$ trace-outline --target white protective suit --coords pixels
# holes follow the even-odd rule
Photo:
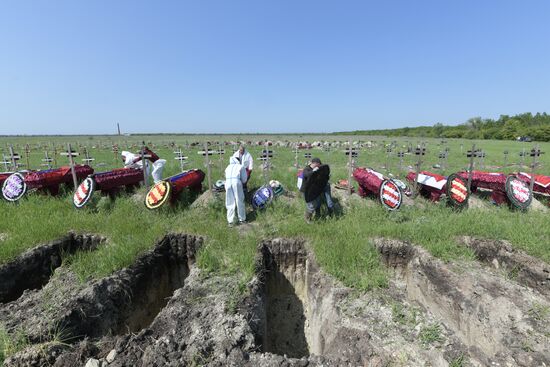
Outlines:
[[[163,159],[157,159],[156,161],[152,163],[153,169],[151,173],[155,183],[157,183],[162,180],[162,173],[167,160]]]
[[[146,171],[147,175],[151,174],[153,178],[155,183],[156,183],[162,180],[162,174],[165,163],[166,165],[166,160],[162,159],[158,159],[152,163],[145,158],[146,167]],[[127,151],[122,151],[121,155],[125,160],[124,164],[125,168],[143,169],[143,163],[141,159],[135,162],[133,161],[141,156]],[[151,165],[152,167],[152,173],[151,170]]]
[[[235,210],[236,208],[239,221],[245,221],[246,219],[245,200],[243,188],[243,184],[247,182],[247,175],[245,167],[239,163],[238,159],[234,157],[230,157],[230,162],[225,171],[226,209],[227,207],[227,220],[229,224],[233,223],[235,216]]]
[[[143,169],[143,163],[141,159],[138,160],[134,162],[135,159],[140,158],[140,156],[136,154],[126,151],[122,151],[121,155],[124,159],[124,167],[126,168]],[[146,171],[148,175],[150,172],[150,165],[149,161],[145,160],[146,166]]]
[[[252,171],[253,167],[253,159],[250,153],[246,150],[245,150],[243,155],[240,154],[239,150],[237,150],[233,155],[232,157],[240,159],[241,164],[247,169],[247,170]]]

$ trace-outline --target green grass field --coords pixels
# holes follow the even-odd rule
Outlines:
[[[354,205],[340,217],[317,221],[308,226],[303,219],[304,202],[299,197],[293,201],[278,201],[253,217],[249,231],[241,228],[228,228],[225,219],[225,207],[221,201],[201,210],[188,208],[189,198],[185,195],[175,207],[149,212],[141,201],[130,195],[119,196],[115,201],[102,200],[96,208],[77,210],[72,207],[72,190],[68,190],[57,198],[32,193],[16,204],[0,201],[1,220],[0,225],[0,263],[6,262],[29,248],[61,236],[69,231],[98,233],[108,237],[107,243],[96,251],[76,254],[64,260],[83,280],[107,275],[132,263],[137,255],[154,245],[157,239],[167,232],[184,232],[206,236],[205,246],[198,255],[198,265],[207,272],[240,274],[244,283],[252,277],[256,247],[263,238],[300,236],[307,239],[324,269],[347,285],[362,290],[387,286],[387,275],[369,239],[380,236],[409,240],[426,248],[434,255],[443,259],[470,259],[472,254],[457,244],[456,237],[463,235],[510,240],[515,247],[550,262],[548,214],[533,211],[525,213],[512,211],[505,207],[491,207],[487,210],[454,211],[443,204],[433,204],[422,201],[426,205],[402,208],[399,212],[389,213],[380,206]],[[165,170],[165,177],[181,171],[169,143],[173,142],[190,158],[186,169],[197,168],[205,170],[203,157],[196,153],[202,146],[186,150],[187,142],[231,140],[347,140],[338,136],[294,136],[161,136],[133,137],[34,137],[0,138],[5,154],[7,144],[13,144],[25,164],[24,145],[30,144],[29,168],[38,169],[47,146],[51,155],[55,144],[58,153],[68,141],[81,151],[86,147],[95,160],[94,167],[98,172],[121,166],[122,161],[111,152],[111,145],[118,142],[120,150],[137,151],[143,138],[163,158],[168,160]],[[360,150],[356,165],[370,167],[400,178],[418,159],[413,155],[406,155],[400,171],[400,162],[395,153],[409,143],[416,145],[420,140],[398,139],[392,153],[388,155],[385,146],[394,140],[386,138],[353,136],[352,140],[373,141],[373,147]],[[521,170],[519,152],[530,149],[536,144],[498,141],[477,141],[477,146],[486,152],[484,169],[508,172]],[[466,168],[468,161],[465,154],[474,142],[470,141],[432,139],[427,141],[427,151],[422,168],[430,170],[433,164],[439,163],[438,154],[448,146],[449,156],[445,170],[437,170],[447,174]],[[287,190],[296,192],[295,152],[291,149],[274,146],[273,170],[269,178],[280,180]],[[331,165],[332,181],[347,177],[347,160],[342,147],[328,152],[312,148],[311,153]],[[233,147],[225,146],[226,154],[221,162],[216,156],[212,158],[212,177],[214,181],[220,178]],[[251,185],[255,187],[264,183],[257,159]],[[542,155],[540,173],[550,174],[550,156]],[[253,157],[257,158],[262,147],[250,146]],[[300,166],[305,165],[304,151],[300,150],[298,158]],[[505,149],[508,153],[508,167],[502,168]],[[56,156],[58,165],[66,164],[66,157]],[[540,143],[540,149],[548,151],[550,143]]]

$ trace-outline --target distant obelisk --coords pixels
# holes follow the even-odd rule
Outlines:
[[[118,122],[117,123],[118,135],[120,136],[121,135],[120,126]]]

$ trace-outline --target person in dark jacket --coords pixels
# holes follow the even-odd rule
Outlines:
[[[319,215],[323,197],[325,198],[325,200],[329,214],[332,215],[334,206],[331,195],[331,191],[329,182],[330,174],[330,169],[328,165],[322,165],[320,158],[313,158],[303,171],[303,180],[301,188],[306,204],[305,218],[307,222],[311,221],[314,212]]]

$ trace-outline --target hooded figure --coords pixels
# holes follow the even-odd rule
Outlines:
[[[244,145],[240,145],[238,150],[234,153],[232,157],[234,157],[240,160],[241,164],[245,167],[248,179],[249,177],[250,179],[250,175],[253,169],[253,159],[250,153],[245,149]]]
[[[235,216],[235,208],[237,212],[239,223],[245,222],[246,218],[246,212],[245,210],[243,184],[247,183],[247,175],[245,167],[240,163],[239,159],[235,157],[231,157],[230,162],[225,171],[225,176],[226,180],[225,183],[226,197],[227,219],[228,223],[232,226]]]

